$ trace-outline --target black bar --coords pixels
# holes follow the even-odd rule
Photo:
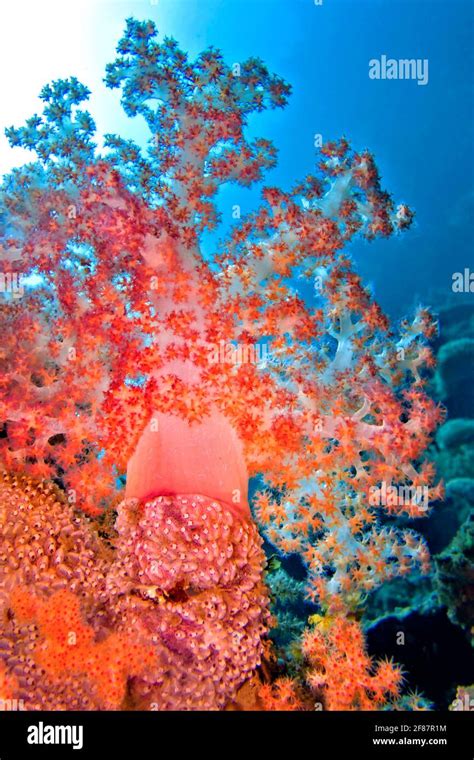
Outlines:
[[[62,712],[5,712],[0,714],[0,760],[17,760],[24,757],[77,758],[99,757],[103,760],[109,760],[112,756],[153,760],[175,753],[181,758],[190,752],[193,759],[202,754],[217,753],[224,758],[242,748],[245,753],[255,755],[260,748],[266,759],[284,756],[290,747],[291,759],[300,751],[302,759],[327,760],[338,757],[448,758],[452,760],[472,760],[474,753],[472,712],[294,712],[280,713],[260,712],[180,713],[158,712],[112,712],[108,713]],[[82,729],[82,747],[75,750],[71,744],[46,744],[45,740],[51,737],[61,740],[62,735],[79,745],[81,725]],[[70,731],[56,733],[50,726],[70,727]],[[27,739],[43,739],[43,744],[30,744]],[[77,734],[71,733],[75,725]]]

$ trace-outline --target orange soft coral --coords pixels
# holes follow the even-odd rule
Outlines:
[[[402,679],[402,670],[387,659],[373,662],[366,652],[363,635],[359,624],[354,620],[340,617],[332,618],[328,617],[317,621],[313,627],[307,630],[303,638],[302,650],[308,662],[307,681],[316,698],[321,700],[324,710],[374,710],[381,709],[398,696]]]
[[[303,704],[298,694],[298,685],[290,678],[284,677],[280,677],[271,683],[262,684],[259,689],[258,695],[264,710],[271,711],[296,711],[302,709]]]
[[[203,255],[203,232],[217,225],[216,197],[223,181],[249,185],[275,164],[275,149],[267,139],[247,140],[245,127],[250,113],[284,105],[290,88],[255,58],[243,63],[238,78],[213,48],[191,63],[170,38],[158,43],[155,24],[129,19],[116,60],[107,67],[106,85],[122,88],[122,104],[128,116],[142,115],[151,133],[148,149],[109,134],[102,154],[93,143],[94,123],[87,112],[77,108],[90,94],[74,77],[43,88],[44,114],[6,132],[11,144],[36,150],[38,160],[6,176],[0,191],[0,261],[30,282],[19,300],[12,296],[1,305],[0,454],[9,476],[0,493],[8,524],[2,551],[2,604],[7,605],[12,588],[25,582],[48,596],[70,582],[73,593],[84,590],[83,621],[108,639],[125,618],[137,635],[154,632],[163,662],[151,680],[137,678],[139,698],[171,706],[222,706],[258,662],[267,621],[260,540],[248,514],[247,477],[260,478],[255,513],[268,537],[282,552],[299,552],[308,567],[308,595],[332,615],[353,612],[373,588],[401,573],[428,570],[426,544],[410,530],[380,524],[379,515],[385,508],[392,518],[422,516],[439,492],[433,488],[434,473],[421,460],[441,414],[424,392],[425,368],[433,364],[426,342],[435,330],[424,308],[395,335],[342,249],[357,233],[371,239],[407,228],[413,213],[404,205],[397,209],[383,188],[372,155],[353,151],[346,140],[325,144],[316,173],[286,192],[266,187],[260,207],[233,230],[219,253]],[[76,510],[110,521],[120,498],[115,491],[128,470],[127,497],[119,509],[117,546],[105,545]],[[171,653],[182,648],[176,639],[190,617],[197,629],[198,653],[189,652],[190,669]],[[213,561],[197,568],[184,519],[198,521],[198,545]],[[24,625],[8,631],[11,663],[19,656],[14,647],[34,646]],[[414,489],[414,496],[385,504],[371,500],[389,488]],[[208,505],[219,513],[211,542],[202,522]],[[54,480],[63,495],[39,495],[37,480]],[[209,604],[201,594],[200,572],[215,582]],[[318,283],[311,304],[300,281]],[[162,556],[168,530],[176,537],[168,557]],[[207,629],[220,641],[210,659]],[[204,673],[203,688],[195,691],[196,673]],[[176,677],[171,686],[162,676],[164,667]],[[226,621],[227,633],[216,629],[215,617]],[[90,704],[85,686],[76,704]],[[255,349],[264,342],[271,348],[264,357]],[[368,697],[365,685],[352,701]],[[250,348],[223,353],[222,346]],[[369,678],[359,655],[360,676]],[[416,489],[428,489],[423,504]],[[26,535],[17,534],[17,517]],[[131,516],[129,496],[137,502]]]
[[[155,654],[152,646],[139,645],[124,634],[113,633],[97,641],[94,629],[84,622],[80,607],[80,598],[66,589],[57,592],[46,600],[36,598],[25,589],[15,588],[10,597],[11,609],[19,623],[33,624],[37,629],[38,639],[30,654],[37,668],[43,671],[50,681],[51,687],[60,689],[66,679],[77,679],[88,692],[91,705],[104,709],[118,709],[125,704],[128,679],[141,673],[155,663]]]

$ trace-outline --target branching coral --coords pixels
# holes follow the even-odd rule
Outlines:
[[[0,309],[2,330],[0,418],[4,423],[1,451],[4,469],[21,477],[55,480],[68,504],[53,507],[26,543],[33,553],[45,529],[61,544],[55,521],[73,521],[71,508],[96,516],[117,507],[117,537],[106,550],[100,541],[89,556],[86,522],[81,522],[78,551],[68,544],[54,568],[34,557],[31,576],[16,567],[18,546],[8,531],[2,549],[17,575],[6,570],[9,594],[21,582],[35,590],[48,572],[44,594],[56,589],[56,574],[77,579],[93,608],[104,601],[104,636],[121,635],[133,629],[138,642],[154,640],[156,663],[147,674],[119,673],[117,682],[128,685],[139,705],[221,707],[259,661],[267,619],[267,597],[261,584],[262,554],[247,500],[247,477],[262,474],[264,482],[253,509],[267,537],[284,553],[299,552],[308,567],[310,597],[332,615],[357,608],[371,589],[397,574],[428,566],[428,551],[416,533],[379,524],[379,512],[417,517],[427,513],[418,491],[429,488],[434,498],[432,469],[420,460],[441,413],[423,391],[424,369],[433,363],[427,343],[435,327],[423,308],[395,334],[341,250],[354,235],[387,236],[410,225],[413,214],[404,204],[396,208],[381,183],[372,155],[354,152],[345,140],[324,146],[317,172],[287,192],[265,187],[261,207],[238,225],[211,262],[201,254],[202,233],[217,225],[216,193],[223,182],[252,183],[275,163],[275,148],[266,140],[249,141],[244,133],[249,113],[285,105],[290,87],[255,58],[231,70],[213,48],[191,63],[173,40],[157,41],[154,23],[129,19],[116,61],[107,67],[106,85],[121,88],[123,109],[130,116],[143,115],[151,133],[147,148],[109,134],[102,152],[93,144],[94,122],[80,106],[90,93],[77,79],[59,80],[43,89],[44,113],[7,132],[11,145],[33,149],[39,159],[5,177],[0,194],[0,256],[3,266],[26,281],[23,297],[7,299]],[[216,361],[216,347],[229,344],[256,347],[264,340],[272,347],[268,359],[240,363]],[[382,505],[375,498],[383,485],[413,489],[414,497]],[[317,304],[308,304],[298,290],[299,279],[317,284]],[[29,498],[27,484],[11,497],[12,479],[4,496],[7,506]],[[120,504],[115,482],[127,472],[127,496]],[[34,496],[31,515],[44,515],[43,497]],[[77,570],[86,559],[96,567],[83,577]],[[41,631],[41,600],[36,608],[36,630]],[[210,509],[213,530],[203,527]]]
[[[263,684],[259,691],[259,697],[262,703],[264,710],[271,711],[294,711],[302,709],[302,703],[297,691],[296,685],[290,678],[277,678],[272,684]]]
[[[325,707],[330,710],[379,709],[390,699],[396,697],[399,693],[402,676],[400,668],[387,660],[372,663],[365,650],[363,635],[359,625],[356,621],[339,617],[334,619],[328,618],[307,631],[303,640],[303,651],[309,661],[308,682],[316,695],[320,695]]]
[[[311,625],[306,631],[302,639],[302,653],[305,659],[305,684],[295,679],[280,677],[271,684],[262,684],[259,694],[264,709],[284,711],[304,709],[329,710],[421,710],[430,709],[430,704],[422,695],[415,693],[401,694],[403,675],[401,668],[387,659],[375,661],[368,656],[361,627],[356,620],[342,617],[320,616],[316,615],[310,619]],[[307,703],[309,698],[312,705],[308,708]]]

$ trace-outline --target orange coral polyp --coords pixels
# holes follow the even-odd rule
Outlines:
[[[125,699],[127,679],[140,673],[155,662],[155,655],[150,645],[137,646],[123,634],[112,634],[100,641],[96,641],[96,632],[82,620],[79,597],[64,588],[46,600],[35,598],[31,592],[16,588],[11,596],[11,606],[18,619],[37,625],[41,637],[33,652],[34,661],[53,679],[60,681],[64,674],[86,676],[91,689],[108,709],[119,709]]]
[[[363,634],[359,623],[354,620],[338,616],[332,617],[327,616],[305,632],[303,637],[302,650],[307,660],[307,683],[312,689],[316,697],[322,699],[326,710],[378,710],[388,705],[399,693],[403,678],[401,668],[388,660],[381,660],[373,663],[366,652]]]

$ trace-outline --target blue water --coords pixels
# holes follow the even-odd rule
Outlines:
[[[256,54],[293,85],[293,93],[286,110],[254,116],[251,126],[255,133],[272,138],[279,149],[279,166],[268,175],[268,182],[286,187],[312,169],[314,162],[313,134],[320,133],[325,141],[344,134],[357,149],[369,148],[375,154],[384,185],[396,199],[408,202],[416,211],[415,227],[399,238],[354,244],[353,251],[365,282],[372,282],[377,300],[396,318],[418,301],[438,305],[442,293],[433,298],[433,289],[450,292],[453,272],[474,264],[474,236],[472,224],[474,206],[473,99],[473,3],[461,1],[374,0],[325,2],[316,7],[311,0],[289,0],[227,2],[183,3],[186,7],[206,6],[205,17],[192,16],[200,40],[218,45],[230,61]],[[425,87],[413,81],[374,81],[368,78],[368,60],[382,56],[429,59],[429,81]],[[223,210],[235,203],[235,187],[222,192]],[[249,192],[241,191],[243,210],[250,205]],[[181,38],[191,45],[193,36],[189,30]]]
[[[267,183],[287,187],[312,170],[315,160],[314,135],[319,132],[325,141],[344,134],[357,149],[369,148],[376,156],[384,185],[397,200],[407,201],[416,211],[416,223],[409,232],[393,240],[354,244],[352,249],[365,282],[370,282],[381,305],[394,317],[400,316],[417,301],[437,306],[450,291],[453,273],[474,264],[474,195],[473,12],[474,4],[465,0],[324,0],[320,7],[311,0],[172,0],[174,7],[183,11],[173,14],[173,30],[163,30],[174,35],[186,50],[195,53],[210,43],[222,49],[228,63],[256,55],[293,85],[293,93],[286,109],[253,116],[250,124],[253,134],[272,138],[279,149],[279,166],[267,175]],[[383,54],[395,58],[429,59],[429,81],[425,87],[414,81],[375,81],[368,78],[368,61]],[[220,204],[225,222],[234,203],[241,204],[243,213],[255,205],[258,192],[229,187],[222,191]],[[160,26],[160,3],[145,10]]]
[[[76,74],[95,92],[90,106],[101,132],[110,131],[146,139],[144,126],[139,120],[127,126],[118,106],[118,92],[106,92],[99,84],[106,62],[115,59],[115,46],[122,33],[126,16],[154,20],[161,34],[174,36],[192,58],[210,44],[222,49],[227,63],[240,62],[253,55],[263,59],[270,70],[284,77],[294,88],[287,109],[253,115],[249,124],[250,134],[272,139],[279,150],[279,166],[267,174],[265,183],[286,188],[315,168],[314,134],[321,134],[324,141],[345,135],[356,149],[370,148],[377,159],[384,187],[392,193],[395,201],[405,201],[416,210],[416,223],[410,231],[399,237],[369,244],[357,240],[351,247],[364,281],[372,285],[378,302],[394,317],[400,316],[417,301],[437,304],[450,293],[452,273],[474,265],[474,235],[472,225],[474,200],[473,107],[473,4],[466,0],[324,0],[321,6],[310,0],[133,0],[92,0],[86,3],[88,22],[78,28],[58,25],[58,34],[75,36],[84,49],[87,77],[68,65],[66,48],[62,47],[56,77]],[[368,60],[381,57],[429,59],[429,81],[425,87],[414,81],[372,81],[368,75]],[[239,203],[244,214],[256,206],[260,187],[247,190],[231,185],[222,190],[219,200],[224,230],[231,222],[232,207]],[[28,55],[41,55],[41,26],[55,25],[55,17],[46,3],[38,28],[37,42]],[[6,101],[0,121],[2,127],[12,123]],[[206,240],[206,247],[212,249],[215,240]],[[34,103],[28,114],[39,107]]]

